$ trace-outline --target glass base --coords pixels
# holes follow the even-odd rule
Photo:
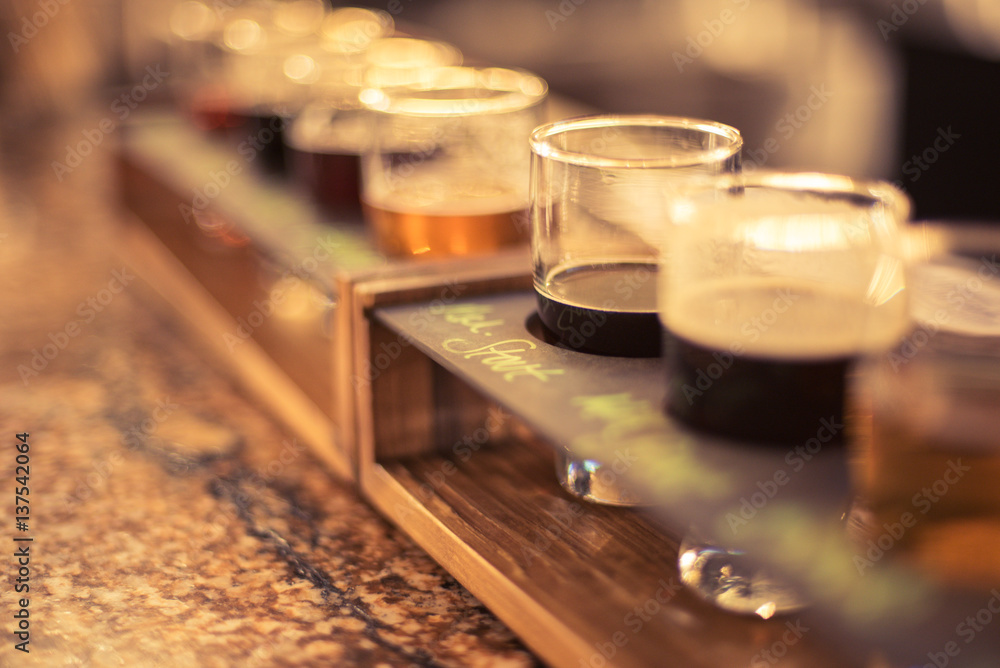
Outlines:
[[[755,563],[751,563],[743,552],[730,550],[698,541],[690,533],[681,542],[678,561],[681,578],[685,585],[705,600],[727,611],[744,614],[756,614],[765,619],[777,614],[795,612],[806,607],[807,603],[797,592],[773,579]]]
[[[644,506],[653,504],[653,500],[645,497],[632,488],[626,486],[622,476],[613,470],[612,465],[585,458],[578,458],[567,452],[561,451],[556,453],[556,469],[559,482],[569,493],[588,501],[605,505],[624,506]]]

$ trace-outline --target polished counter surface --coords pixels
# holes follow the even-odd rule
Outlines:
[[[115,253],[120,216],[114,205],[113,133],[68,172],[54,168],[81,139],[87,118],[42,132],[7,124],[0,135],[0,264],[4,288],[0,295],[0,424],[7,444],[0,465],[9,490],[15,476],[15,434],[30,433],[30,519],[27,532],[15,529],[13,492],[2,501],[2,538],[7,546],[30,545],[30,591],[14,596],[15,560],[6,559],[1,666],[531,666],[539,663],[493,615],[413,543],[369,508],[349,485],[330,476],[308,450],[218,371],[171,314],[154,306],[150,290]],[[30,598],[30,653],[15,651],[11,615],[18,596]]]

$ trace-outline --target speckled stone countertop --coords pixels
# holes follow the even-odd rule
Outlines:
[[[15,650],[14,590],[15,558],[4,558],[0,660],[1,666],[530,666],[538,664],[506,627],[407,538],[366,507],[350,486],[331,478],[309,452],[211,366],[169,317],[149,309],[141,285],[113,254],[115,221],[110,138],[59,180],[52,166],[88,125],[73,122],[63,131],[41,135],[4,127],[0,179],[0,313],[0,471],[3,475],[0,532],[4,554],[13,554],[14,536],[30,536],[30,654]],[[14,519],[15,433],[30,433],[30,531],[17,532]]]

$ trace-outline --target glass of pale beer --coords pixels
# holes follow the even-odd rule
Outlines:
[[[858,503],[869,519],[856,562],[862,575],[890,564],[904,564],[945,585],[984,591],[1000,588],[1000,494],[1000,287],[1000,227],[985,224],[933,222],[910,226],[907,277],[912,328],[890,354],[867,364],[856,382],[865,418],[852,459]]]
[[[703,439],[789,451],[818,444],[823,448],[843,447],[854,427],[847,410],[850,383],[861,362],[886,352],[899,342],[908,325],[901,233],[910,211],[907,197],[892,185],[824,174],[759,172],[715,179],[674,203],[660,277],[659,311],[664,331],[664,359],[666,370],[665,412],[678,425]],[[679,564],[684,581],[706,598],[728,609],[769,612],[797,607],[801,602],[766,574],[751,567],[746,555],[700,538],[696,526],[681,545]]]
[[[660,244],[667,227],[667,207],[673,192],[682,191],[688,181],[697,176],[739,172],[742,140],[737,129],[715,122],[688,118],[646,115],[599,115],[554,122],[537,128],[531,135],[532,160],[531,243],[538,316],[548,337],[561,347],[583,353],[629,357],[656,357],[659,353],[661,336],[657,313],[656,291]],[[643,501],[608,464],[563,450],[557,454],[556,471],[563,488],[587,500],[613,505],[636,505]]]
[[[388,256],[413,258],[489,254],[503,247],[528,243],[527,219],[529,154],[528,135],[542,120],[547,91],[545,80],[521,70],[489,67],[446,67],[427,69],[407,85],[369,88],[362,93],[362,102],[372,114],[372,140],[362,160],[362,208],[379,249]]]

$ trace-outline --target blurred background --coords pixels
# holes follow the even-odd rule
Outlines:
[[[744,167],[812,169],[893,180],[914,198],[917,217],[1000,219],[1000,207],[990,185],[1000,147],[1000,2],[993,0],[540,0],[381,0],[353,3],[387,12],[399,26],[454,43],[471,59],[531,69],[549,81],[551,89],[605,112],[692,115],[738,126],[745,138]],[[164,0],[5,0],[0,9],[5,55],[0,58],[0,100],[5,132],[18,132],[89,109],[122,116],[121,93],[155,71],[171,71],[171,46],[182,38],[171,18],[177,3]],[[201,0],[217,18],[238,10],[242,0]]]

